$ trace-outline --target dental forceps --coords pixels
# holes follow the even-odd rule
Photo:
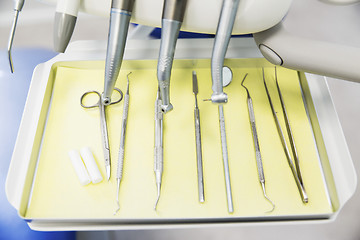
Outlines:
[[[262,68],[263,80],[265,88],[270,105],[280,138],[288,163],[291,170],[303,202],[306,203],[308,202],[308,197],[303,184],[302,180],[301,175],[298,174],[298,171],[300,172],[300,168],[299,171],[295,166],[290,153],[289,148],[286,142],[284,134],[281,128],[280,123],[278,118],[274,107],[269,93],[265,79],[264,68]],[[284,105],[278,84],[277,85],[277,90],[280,97],[281,104],[284,115],[286,125],[289,125],[289,123]],[[292,137],[288,132],[290,140],[290,143],[293,144],[294,143]],[[277,80],[276,67],[275,69],[275,74],[276,82]],[[298,166],[300,164],[296,163],[294,163]]]
[[[116,101],[111,102],[109,105],[104,105],[102,101],[101,95],[99,92],[95,91],[90,91],[86,92],[81,96],[80,100],[80,104],[82,107],[87,109],[92,108],[98,107],[100,111],[100,121],[101,131],[103,146],[105,164],[105,168],[108,182],[110,178],[110,150],[108,132],[107,128],[106,113],[106,107],[120,102],[123,98],[123,94],[121,90],[117,88],[113,88],[120,94],[120,98]],[[84,102],[84,98],[91,94],[97,94],[99,98],[98,102],[96,104],[90,105],[85,105]]]
[[[253,136],[253,140],[255,149],[255,152],[257,164],[259,179],[260,182],[262,187],[264,197],[272,204],[272,209],[267,212],[271,212],[275,209],[275,205],[273,201],[268,197],[266,193],[265,182],[265,177],[263,167],[262,158],[259,145],[258,138],[257,130],[256,126],[254,110],[251,96],[250,95],[248,88],[244,85],[244,82],[248,74],[246,74],[241,83],[241,84],[245,89],[247,93],[247,103],[249,115],[250,122]]]

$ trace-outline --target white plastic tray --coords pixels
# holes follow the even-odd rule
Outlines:
[[[319,76],[306,74],[306,78],[302,77],[302,84],[305,92],[304,97],[307,103],[316,140],[322,165],[327,186],[334,211],[333,214],[313,218],[320,219],[327,219],[322,221],[330,221],[335,218],[346,202],[354,194],[357,180],[355,172],[347,146],[325,79]],[[20,215],[24,216],[22,210],[28,202],[29,197],[24,190],[26,184],[33,181],[34,174],[28,171],[35,163],[30,161],[32,154],[37,154],[32,145],[42,139],[42,131],[37,130],[39,126],[43,128],[45,121],[41,114],[48,106],[43,100],[45,96],[51,67],[56,62],[62,61],[91,60],[104,60],[106,47],[105,42],[84,41],[71,44],[65,54],[60,54],[53,59],[39,66],[35,69],[26,104],[6,182],[6,192],[9,202],[18,210]],[[43,230],[105,230],[128,229],[173,228],[210,226],[234,226],[242,223],[225,222],[201,223],[191,222],[187,223],[139,224],[125,224],[114,221],[73,221],[57,219],[32,220],[28,224],[32,229]],[[179,39],[175,58],[182,59],[191,59],[210,58],[213,40],[209,39],[195,40],[183,40]],[[156,59],[158,55],[159,41],[133,41],[128,41],[124,59]],[[228,51],[227,58],[261,58],[253,39],[232,39]],[[253,219],[252,224],[257,221]]]

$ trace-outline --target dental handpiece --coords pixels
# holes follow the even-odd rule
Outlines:
[[[102,100],[104,105],[110,104],[111,100],[111,96],[117,79],[119,74],[122,62],[130,20],[135,0],[112,0],[109,29],[108,41],[105,66],[104,91],[102,95]]]
[[[157,97],[155,103],[155,130],[154,163],[154,170],[157,189],[157,197],[154,209],[155,211],[160,198],[163,168],[163,113],[161,109],[161,103],[160,92],[158,88]]]
[[[160,49],[158,61],[157,72],[158,83],[159,85],[162,102],[161,108],[164,113],[172,110],[174,108],[170,102],[170,79],[172,66],[175,50],[177,40],[178,36],[184,16],[187,0],[164,0],[164,4],[163,8],[161,38]]]
[[[228,99],[227,94],[223,92],[223,85],[222,70],[226,53],[231,36],[232,31],[239,3],[240,0],[224,0],[222,6],[215,37],[213,50],[212,53],[211,64],[212,86],[213,93],[210,100],[214,103],[226,103]]]
[[[8,43],[8,57],[11,73],[15,72],[14,71],[12,57],[11,52],[14,38],[17,24],[19,13],[22,9],[24,4],[24,0],[15,0],[14,3],[14,11],[15,13],[13,22],[9,38]]]
[[[54,26],[54,50],[61,53],[65,52],[71,37],[73,33],[77,18],[78,10],[79,10],[80,0],[58,0],[56,8]]]

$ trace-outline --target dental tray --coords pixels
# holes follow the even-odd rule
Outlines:
[[[219,225],[245,222],[326,219],[333,219],[355,190],[356,178],[350,156],[324,78],[278,67],[278,77],[298,151],[304,183],[310,202],[303,204],[285,156],[267,98],[262,78],[261,67],[265,68],[265,77],[278,115],[285,130],[274,78],[274,67],[265,60],[258,58],[258,53],[248,40],[236,40],[230,48],[248,49],[246,59],[232,56],[224,64],[232,69],[234,78],[231,84],[223,90],[229,95],[229,102],[224,106],[234,213],[228,214],[223,170],[217,107],[212,103],[200,101],[211,96],[210,60],[206,55],[204,46],[212,46],[208,40],[183,40],[178,43],[184,54],[174,61],[170,89],[171,99],[175,109],[164,116],[164,169],[162,189],[157,211],[153,210],[157,192],[153,170],[154,154],[154,106],[157,87],[156,68],[157,64],[151,46],[156,46],[156,41],[148,45],[144,55],[130,46],[140,46],[131,41],[116,86],[124,91],[126,87],[126,76],[130,71],[130,105],[125,147],[124,174],[120,189],[120,212],[113,216],[116,206],[116,175],[123,103],[107,106],[107,116],[111,157],[111,177],[109,183],[106,179],[101,138],[99,109],[85,109],[80,106],[80,98],[83,93],[90,90],[102,91],[103,86],[105,46],[92,43],[73,44],[67,52],[39,66],[35,69],[6,184],[7,195],[9,200],[34,230],[56,230],[156,228],[197,225]],[[104,180],[100,183],[83,186],[79,183],[67,154],[69,150],[85,147],[90,146]],[[192,70],[197,72],[199,87],[199,103],[201,124],[205,193],[205,204],[198,201],[195,137],[193,111]],[[246,83],[253,100],[256,121],[264,167],[267,194],[276,205],[274,212],[266,213],[271,207],[264,197],[258,178],[254,148],[246,103],[246,92],[240,82],[248,72]],[[203,46],[199,51],[191,51],[189,41]],[[304,93],[300,92],[300,83]]]

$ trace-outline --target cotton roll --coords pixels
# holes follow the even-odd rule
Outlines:
[[[68,154],[69,156],[73,167],[77,175],[79,180],[82,185],[86,185],[90,183],[91,181],[91,180],[83,162],[78,151],[74,150],[72,150],[68,152]]]
[[[94,184],[101,182],[102,180],[103,179],[96,162],[91,151],[88,147],[85,147],[80,150],[80,152],[81,156],[84,162],[90,176],[91,180]]]

